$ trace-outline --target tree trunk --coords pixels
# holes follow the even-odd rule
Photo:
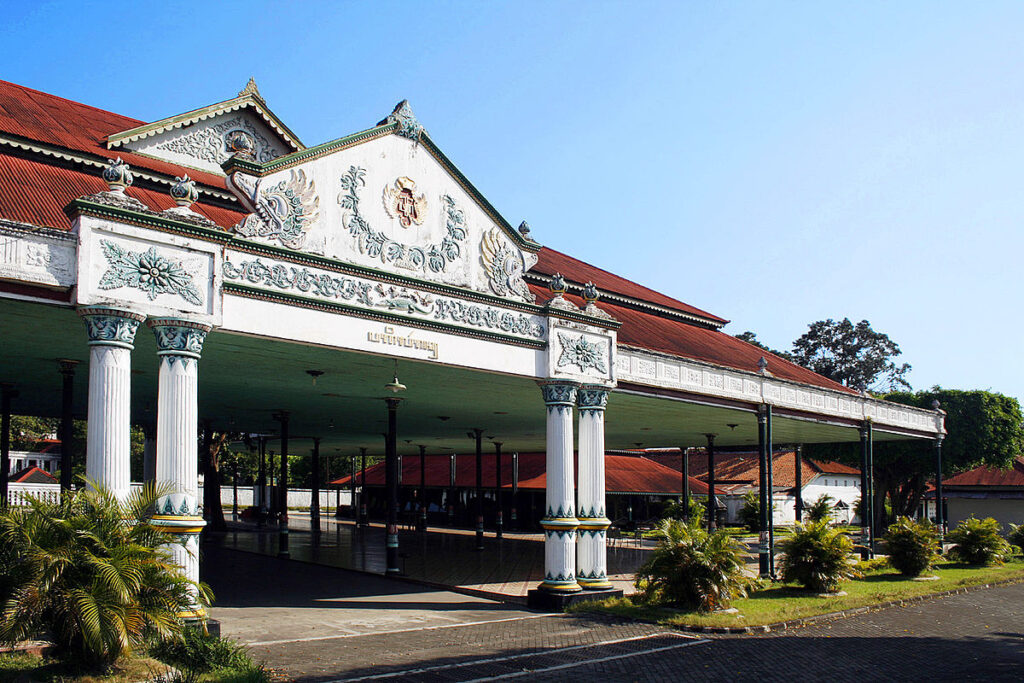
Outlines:
[[[223,531],[227,529],[221,499],[221,478],[219,468],[219,454],[230,438],[230,434],[225,432],[212,432],[208,426],[204,433],[202,455],[204,459],[204,507],[206,511],[205,517],[211,530],[216,531]]]

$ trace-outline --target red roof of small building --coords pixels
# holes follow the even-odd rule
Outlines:
[[[20,471],[12,475],[9,481],[13,483],[40,484],[51,484],[58,483],[58,480],[52,475],[43,470],[38,467],[32,467]]]
[[[679,495],[682,490],[679,472],[646,458],[638,456],[605,455],[606,492],[666,495]],[[526,490],[546,490],[545,455],[541,453],[520,453],[519,458],[519,488]],[[426,487],[431,488],[446,488],[450,486],[450,461],[448,455],[426,455]],[[474,454],[459,454],[456,459],[456,488],[473,488],[476,484],[476,460]],[[421,480],[420,457],[416,455],[402,456],[401,486],[418,487]],[[482,480],[484,488],[494,489],[497,483],[495,455],[486,453],[482,458]],[[367,486],[383,486],[385,482],[384,462],[367,468],[365,478]],[[502,488],[511,489],[513,480],[512,455],[502,455]],[[689,490],[695,495],[707,495],[708,485],[691,476]],[[343,488],[350,485],[350,474],[329,483]],[[356,472],[355,485],[362,485],[362,472]]]
[[[755,452],[715,452],[716,485],[739,484],[757,487],[759,480],[759,454]],[[801,461],[801,472],[802,482],[805,486],[818,474],[860,476],[860,470],[840,463],[815,460],[802,456]],[[793,451],[775,451],[772,460],[773,484],[775,488],[793,488],[796,484],[795,456]],[[678,449],[658,449],[658,452],[646,452],[645,456],[679,472],[683,468]],[[690,452],[689,457],[689,469],[691,476],[706,482],[708,477],[707,456],[705,452]]]
[[[1024,487],[1024,456],[1014,460],[1009,468],[1003,469],[987,466],[981,466],[946,479],[944,483],[944,487]]]

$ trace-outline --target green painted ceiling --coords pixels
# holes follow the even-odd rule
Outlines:
[[[290,411],[293,437],[322,437],[324,452],[354,453],[362,445],[372,453],[382,451],[386,425],[385,386],[391,379],[395,361],[385,357],[216,332],[209,334],[200,363],[200,416],[213,420],[214,428],[253,432],[275,432],[278,426],[271,416],[278,410]],[[423,361],[399,360],[399,380],[408,386],[399,411],[399,444],[401,453],[417,452],[417,444],[427,444],[429,452],[446,451],[467,452],[473,448],[466,432],[479,426],[487,437],[504,443],[505,451],[543,451],[545,436],[545,413],[539,389],[532,380],[450,367]],[[83,361],[75,381],[75,412],[82,417],[86,414],[89,352],[84,326],[73,309],[5,299],[0,301],[0,382],[16,383],[19,394],[14,403],[15,414],[59,415],[61,378],[57,368],[58,357]],[[615,392],[610,398],[606,418],[606,444],[609,449],[702,445],[708,432],[717,434],[717,445],[756,445],[757,429],[755,413]],[[158,361],[151,331],[140,327],[133,355],[132,422],[155,420]],[[776,417],[774,425],[775,443],[856,441],[858,436],[854,428]],[[300,453],[309,447],[309,440],[295,438],[291,452]],[[315,386],[307,370],[323,371]]]

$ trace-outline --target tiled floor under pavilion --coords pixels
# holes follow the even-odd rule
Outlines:
[[[500,540],[488,531],[485,551],[476,551],[474,531],[431,527],[427,532],[400,530],[400,551],[403,579],[510,602],[525,603],[528,590],[535,588],[544,577],[544,545],[542,533],[507,533]],[[289,549],[292,560],[383,575],[385,568],[384,528],[379,523],[360,529],[352,521],[323,517],[321,534],[311,534],[308,516],[291,517]],[[271,526],[260,528],[251,523],[229,522],[230,531],[218,534],[210,534],[208,543],[231,549],[276,556],[278,549],[277,528]],[[629,594],[633,592],[633,573],[648,557],[653,543],[640,544],[632,539],[613,543],[608,550],[609,578],[613,585]]]

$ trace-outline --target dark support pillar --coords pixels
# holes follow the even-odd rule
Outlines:
[[[288,474],[289,432],[289,413],[285,411],[280,411],[273,416],[280,422],[280,435],[281,445],[279,482],[278,480],[279,538],[278,558],[290,558],[289,544],[287,482]]]
[[[475,428],[470,436],[475,439],[476,471],[475,493],[476,497],[475,509],[476,523],[476,550],[484,550],[483,486],[482,471],[482,429]]]
[[[358,507],[356,501],[356,492],[357,470],[356,459],[354,455],[349,457],[350,472],[349,473],[350,477],[349,490],[350,496],[349,511],[352,518],[358,523],[359,517]],[[342,516],[341,511],[340,500],[341,486],[339,485],[337,490],[335,515],[339,520]],[[328,472],[330,463],[328,458]],[[328,481],[330,481],[330,477],[328,473]]]
[[[708,499],[707,512],[708,516],[707,525],[709,531],[714,532],[717,528],[717,500],[715,496],[715,489],[716,485],[715,474],[714,445],[715,434],[706,434],[707,442],[708,478]]]
[[[321,438],[315,437],[313,441],[311,471],[312,469],[311,480],[310,523],[312,533],[318,533],[321,531],[320,488],[320,447]]]
[[[233,460],[232,482],[233,488],[233,519],[237,522],[238,512],[238,460],[236,456]]]
[[[501,540],[503,533],[502,489],[502,466],[501,462],[502,456],[502,442],[494,442],[496,453],[496,491],[495,495],[497,512],[496,513],[496,537]]]
[[[62,491],[69,491],[72,486],[73,459],[72,454],[73,424],[73,393],[75,369],[79,361],[69,360],[59,360],[59,366],[62,377],[62,405],[60,430],[61,452],[61,471],[60,486]]]
[[[768,462],[767,421],[768,410],[766,405],[761,405],[758,412],[759,482],[760,528],[758,552],[759,566],[759,575],[763,578],[768,578],[770,574],[768,521],[767,509],[768,505],[768,484],[767,480]]]
[[[862,546],[861,559],[868,559],[873,555],[872,551],[870,523],[871,515],[869,472],[869,436],[871,429],[871,423],[866,421],[860,430],[861,454],[861,504],[858,512],[861,519],[861,542]]]
[[[798,444],[794,446],[795,474],[795,522],[802,522],[803,509],[802,486],[803,486],[802,477],[802,445]]]
[[[766,425],[765,429],[768,455],[767,466],[767,501],[766,514],[767,518],[769,573],[772,579],[776,578],[774,545],[774,479],[773,475],[774,461],[772,408],[767,404],[766,409]]]
[[[510,521],[512,528],[519,529],[517,517],[517,510],[519,495],[518,487],[519,477],[519,456],[518,452],[513,452],[512,457],[512,503],[510,513]]]
[[[689,502],[690,498],[689,479],[689,465],[686,447],[680,447],[681,457],[681,496],[683,521],[688,522],[690,518],[689,513]]]
[[[202,430],[202,436],[200,446],[200,470],[204,476],[203,505],[203,517],[208,525],[209,530],[212,526],[211,521],[214,516],[213,494],[215,490],[213,482],[218,481],[216,489],[219,493],[219,480],[214,480],[219,474],[212,469],[212,449],[213,429],[211,420],[201,420]]]
[[[426,488],[426,445],[419,445],[420,457],[420,472],[419,502],[420,510],[416,528],[420,531],[426,531],[427,527],[427,511]]]
[[[945,512],[943,508],[943,501],[942,448],[943,436],[938,436],[934,442],[935,464],[936,471],[935,488],[936,522],[940,543],[940,549],[945,537],[946,527]]]
[[[259,435],[258,440],[259,459],[257,484],[259,495],[259,506],[257,513],[258,526],[264,526],[268,509],[266,495],[267,482],[266,479],[266,437]]]
[[[868,434],[868,486],[870,494],[869,498],[871,514],[869,522],[870,526],[870,536],[872,553],[874,553],[876,541],[878,533],[878,520],[881,510],[877,509],[873,462],[873,428],[869,427]]]
[[[393,397],[386,399],[388,414],[388,427],[386,443],[385,465],[387,505],[386,518],[386,574],[400,574],[399,559],[398,514],[398,476],[397,431],[397,409],[401,399]]]
[[[11,384],[1,384],[0,389],[0,505],[6,506],[8,501],[8,482],[10,474],[10,441],[11,419],[11,403],[13,398],[18,395]]]
[[[360,489],[359,498],[359,520],[358,525],[364,527],[369,526],[368,513],[367,496],[366,475],[367,461],[366,463],[367,453],[367,447],[360,447],[361,459]]]
[[[447,507],[448,517],[448,526],[454,526],[455,516],[456,477],[457,455],[453,452],[450,456],[450,481],[448,503]]]

